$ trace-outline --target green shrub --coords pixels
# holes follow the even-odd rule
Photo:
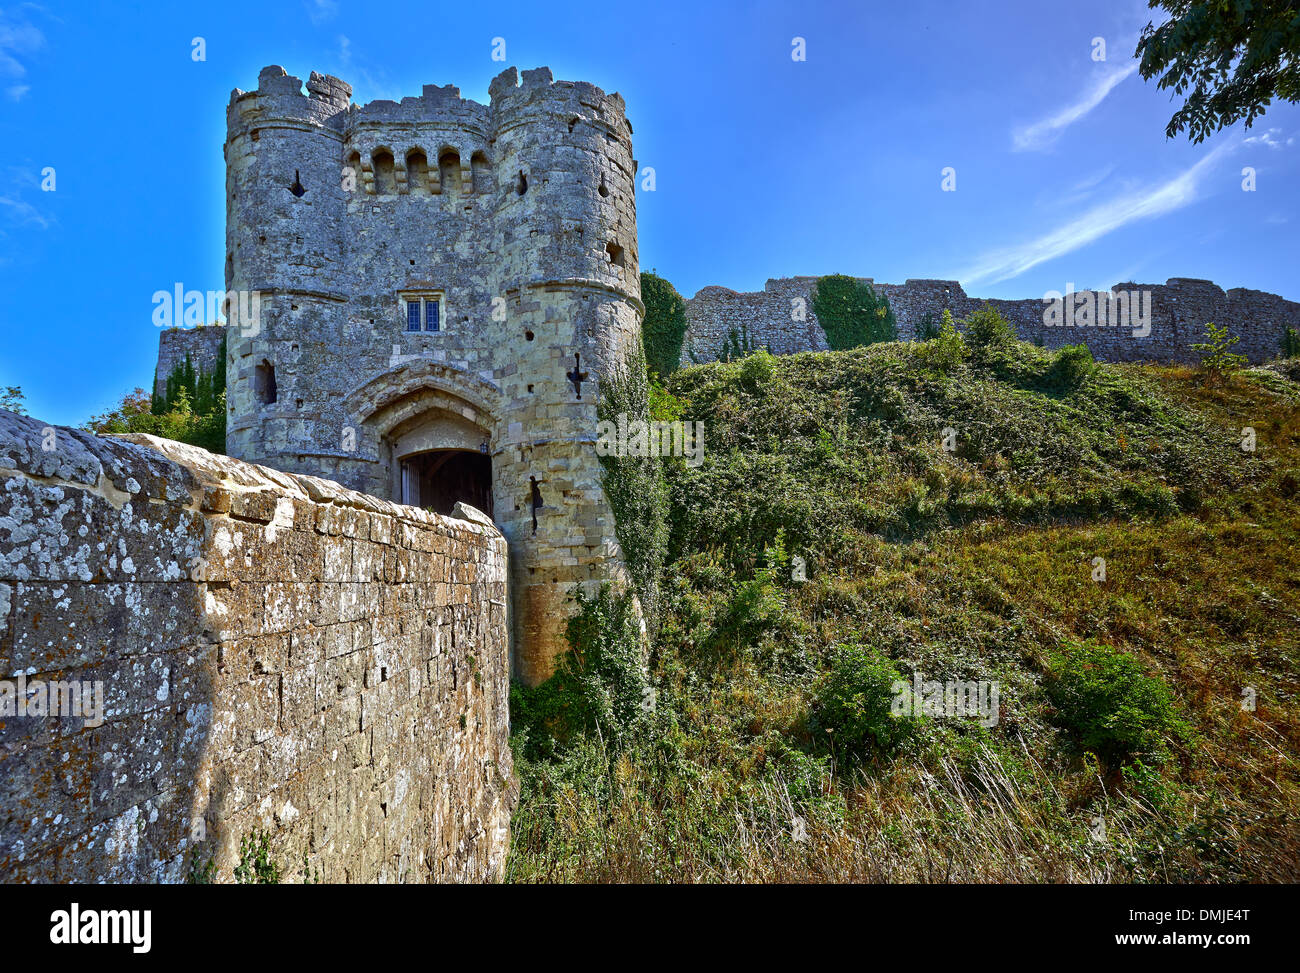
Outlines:
[[[665,376],[679,369],[682,344],[687,327],[685,301],[671,283],[651,272],[643,272],[640,276],[642,300],[645,306],[645,316],[642,323],[642,331],[647,367],[650,373]]]
[[[1212,322],[1208,322],[1205,330],[1206,342],[1191,343],[1191,349],[1202,354],[1198,369],[1207,380],[1218,382],[1225,379],[1232,373],[1241,369],[1248,362],[1245,356],[1229,352],[1228,349],[1240,340],[1240,336],[1230,336],[1226,327],[1218,327]]]
[[[835,649],[829,670],[818,688],[813,722],[821,744],[831,746],[837,754],[861,759],[874,754],[887,754],[896,750],[919,730],[919,719],[913,715],[895,715],[892,711],[896,688],[907,683],[892,661],[872,650],[854,645],[840,645]]]
[[[1300,334],[1293,328],[1289,327],[1285,329],[1281,345],[1283,357],[1288,359],[1300,357]]]
[[[209,412],[201,413],[193,407],[189,389],[181,385],[174,400],[162,413],[153,412],[154,398],[140,387],[125,396],[117,407],[109,412],[91,417],[86,424],[87,430],[102,434],[141,433],[195,445],[214,453],[223,454],[225,449],[226,418],[224,390],[218,393]]]
[[[759,350],[745,358],[740,365],[740,375],[742,385],[752,392],[759,392],[771,381],[775,373],[775,357],[765,350]]]
[[[872,285],[848,276],[838,274],[820,278],[814,288],[812,296],[812,308],[832,350],[843,350],[885,341],[897,340],[896,321],[887,298],[877,295]]]
[[[924,362],[944,373],[950,372],[961,364],[966,355],[966,345],[961,333],[956,329],[951,313],[948,309],[944,309],[940,326],[936,335],[925,342],[919,352]]]
[[[786,606],[784,593],[775,581],[787,562],[783,532],[779,531],[774,545],[764,549],[764,563],[754,571],[754,577],[735,585],[728,599],[713,618],[706,644],[710,650],[715,652],[734,651],[756,644],[764,633],[780,621]]]
[[[1177,713],[1171,693],[1162,679],[1146,675],[1137,659],[1115,648],[1091,643],[1066,643],[1052,655],[1046,682],[1047,694],[1056,708],[1059,721],[1076,734],[1082,747],[1113,763],[1145,757],[1157,762],[1167,756],[1169,741],[1188,736],[1188,726]]]
[[[991,304],[985,303],[982,307],[973,312],[964,320],[966,342],[974,348],[993,348],[1007,345],[1016,340],[1016,330]]]
[[[1052,366],[1048,374],[1048,379],[1051,384],[1066,388],[1076,388],[1087,382],[1097,372],[1097,365],[1091,352],[1086,344],[1081,343],[1077,345],[1066,345],[1054,354]]]
[[[940,333],[940,323],[936,321],[932,312],[927,311],[922,317],[916,329],[915,334],[916,340],[923,341],[931,340],[938,337]]]
[[[570,649],[562,656],[554,676],[535,688],[513,684],[510,696],[512,730],[519,736],[525,756],[532,760],[551,756],[583,738],[598,736],[608,747],[618,749],[647,710],[650,686],[642,654],[640,629],[630,591],[617,592],[606,582],[595,598],[587,598],[580,587],[573,594],[578,608],[565,629]]]

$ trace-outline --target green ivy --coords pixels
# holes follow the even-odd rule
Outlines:
[[[281,884],[281,868],[270,855],[270,835],[264,831],[256,829],[241,840],[240,860],[233,870],[235,879],[238,884]]]
[[[885,341],[897,341],[897,330],[895,317],[887,298],[877,295],[871,284],[845,275],[836,274],[820,278],[814,288],[812,296],[812,308],[825,334],[828,346],[833,350],[843,350]]]
[[[640,274],[642,300],[645,306],[645,316],[642,323],[642,333],[648,372],[665,377],[680,368],[681,349],[687,326],[685,301],[670,282],[651,272],[644,272]]]
[[[560,659],[555,674],[535,688],[513,683],[510,697],[511,723],[516,745],[528,760],[552,757],[576,741],[594,735],[617,751],[649,709],[649,681],[640,650],[640,627],[629,591],[617,592],[606,582],[595,598],[587,598],[580,587],[574,592],[577,610],[565,627],[569,649]]]
[[[1289,327],[1285,329],[1281,345],[1283,357],[1288,359],[1300,357],[1300,334],[1293,328]]]
[[[657,456],[610,456],[599,457],[602,467],[602,485],[615,519],[615,531],[639,598],[649,631],[653,633],[657,628],[659,577],[666,555],[668,495],[661,459]],[[626,414],[628,421],[650,419],[650,388],[644,352],[639,343],[623,362],[615,367],[602,383],[596,412],[599,420],[617,423],[620,415]]]

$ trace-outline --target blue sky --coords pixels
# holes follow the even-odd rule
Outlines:
[[[1134,38],[1152,15],[1139,0],[1062,0],[746,3],[554,4],[500,0],[490,4],[315,2],[256,3],[12,4],[0,10],[0,338],[0,385],[22,385],[33,416],[76,425],[152,379],[157,340],[151,296],[180,282],[202,291],[223,286],[223,121],[231,88],[254,88],[260,67],[276,62],[303,79],[314,69],[351,82],[356,102],[418,94],[423,83],[458,84],[465,96],[485,101],[488,81],[506,65],[492,60],[493,38],[505,38],[507,65],[551,67],[557,78],[588,81],[625,95],[639,164],[655,167],[656,191],[638,193],[641,265],[669,278],[686,297],[708,283],[758,290],[768,277],[843,272],[897,283],[909,277],[956,277],[976,296],[1027,297],[1051,291],[1188,275],[1300,297],[1300,106],[1276,105],[1248,133],[1238,126],[1197,146],[1164,137],[1171,99],[1133,71]],[[55,167],[55,191],[41,191],[42,169]],[[1241,190],[1245,165],[1255,168],[1256,191]],[[942,191],[943,168],[954,168],[956,191]],[[805,38],[806,61],[791,58],[795,37]],[[194,37],[204,38],[206,61],[192,60]],[[1106,61],[1093,61],[1095,37],[1106,40]]]

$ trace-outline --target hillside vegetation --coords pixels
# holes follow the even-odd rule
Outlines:
[[[1300,515],[1300,376],[1281,364],[1217,377],[1187,369],[1094,364],[1084,348],[1049,351],[1014,341],[993,314],[930,340],[776,358],[765,353],[679,371],[650,396],[655,416],[704,422],[705,462],[664,461],[670,501],[668,550],[647,674],[639,668],[629,607],[612,593],[579,604],[569,635],[575,648],[561,674],[536,690],[515,689],[511,709],[523,788],[508,875],[514,881],[1294,881],[1300,878],[1297,747],[1300,742]],[[915,679],[995,682],[1000,698],[995,722],[890,711],[898,683]]]

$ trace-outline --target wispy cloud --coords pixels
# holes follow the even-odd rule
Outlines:
[[[332,19],[337,15],[339,7],[337,0],[309,0],[306,4],[309,18],[314,25],[319,25]]]
[[[1011,133],[1014,151],[1040,150],[1048,147],[1071,125],[1083,118],[1099,105],[1116,86],[1137,71],[1138,66],[1135,62],[1121,68],[1111,68],[1093,79],[1089,87],[1078,100],[1035,123],[1018,128]]]
[[[1236,143],[1224,143],[1214,149],[1192,166],[1174,178],[1156,187],[1132,191],[1094,207],[1086,213],[1034,239],[985,253],[971,267],[956,276],[963,284],[978,282],[998,282],[1013,278],[1042,263],[1080,248],[1132,222],[1156,217],[1182,208],[1197,200],[1200,180],[1225,153],[1236,147]]]
[[[1294,137],[1282,139],[1282,129],[1274,127],[1266,130],[1258,135],[1246,137],[1243,141],[1244,145],[1265,147],[1275,150],[1280,150],[1286,145],[1294,144]]]
[[[27,18],[29,11],[41,9],[32,4],[24,4],[16,8],[0,9],[0,76],[16,79],[25,78],[27,71],[23,61],[45,46],[44,33]],[[26,85],[16,84],[7,87],[6,92],[14,100],[18,100],[30,87]]]
[[[340,34],[338,38],[338,60],[340,76],[354,86],[354,101],[358,104],[377,98],[382,99],[399,100],[401,96],[400,90],[388,82],[377,79],[367,68],[354,57],[350,37]]]
[[[52,219],[44,215],[33,205],[16,197],[6,196],[0,196],[0,222],[6,225],[15,226],[35,225],[44,230],[52,225]]]
[[[1044,191],[1040,198],[1040,204],[1056,209],[1077,207],[1095,194],[1098,187],[1110,177],[1115,169],[1115,164],[1110,164],[1101,169],[1083,178],[1064,191],[1053,191],[1050,195]]]

